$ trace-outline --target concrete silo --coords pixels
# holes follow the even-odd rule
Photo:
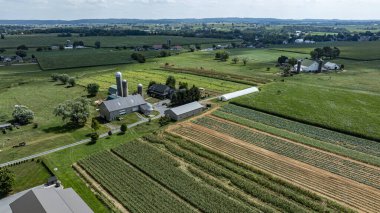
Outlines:
[[[127,97],[128,95],[128,84],[127,80],[123,80],[122,82],[122,86],[123,90],[122,89],[123,95],[123,97]]]
[[[301,69],[302,62],[303,61],[299,60],[297,62],[297,73],[300,73]]]
[[[322,71],[323,65],[323,61],[321,58],[318,62],[318,72],[321,73]]]
[[[143,85],[142,84],[138,84],[137,90],[138,94],[141,94],[139,95],[143,96]]]
[[[123,96],[122,87],[122,74],[121,72],[117,72],[115,75],[116,79],[117,91],[117,95],[121,97]]]

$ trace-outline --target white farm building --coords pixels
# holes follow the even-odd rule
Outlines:
[[[305,59],[307,60],[302,60],[300,70],[300,72],[318,72],[320,67],[321,70],[319,71],[339,70],[340,69],[340,65],[330,62],[324,63],[326,64],[321,64],[321,67],[318,66],[320,66],[319,62],[311,60],[309,60]],[[297,70],[298,66],[299,65],[295,65],[293,70]],[[321,63],[323,63],[322,61]]]
[[[222,101],[228,101],[234,98],[235,98],[246,95],[257,92],[259,92],[258,88],[256,87],[252,87],[250,88],[238,91],[231,93],[225,94],[219,97],[218,99]]]

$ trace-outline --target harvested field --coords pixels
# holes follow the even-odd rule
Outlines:
[[[336,156],[329,153],[325,152],[305,146],[280,138],[268,135],[258,131],[238,125],[228,121],[210,116],[205,116],[193,122],[197,124],[213,130],[217,131],[246,142],[251,143],[257,146],[281,155],[285,156],[333,173],[356,181],[376,188],[380,190],[380,170],[379,168]]]
[[[288,158],[258,147],[252,144],[240,140],[225,134],[188,122],[168,129],[168,131],[179,136],[197,143],[240,161],[250,166],[263,170],[297,185],[313,191],[351,207],[360,211],[369,212],[378,212],[380,208],[380,190],[365,185],[314,167],[304,163]]]

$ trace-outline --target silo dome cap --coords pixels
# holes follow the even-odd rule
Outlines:
[[[121,77],[122,75],[122,73],[120,72],[118,72],[114,75],[117,77]]]
[[[137,85],[140,87],[144,86],[140,83],[140,84]]]

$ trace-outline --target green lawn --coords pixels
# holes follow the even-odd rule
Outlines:
[[[64,86],[53,82],[49,82],[48,78],[42,78],[35,81],[28,81],[24,84],[0,90],[1,97],[0,114],[0,122],[6,122],[12,119],[12,112],[15,105],[24,105],[28,107],[35,113],[34,122],[39,125],[35,129],[33,124],[22,126],[18,129],[15,128],[11,131],[8,130],[6,134],[1,133],[0,142],[1,147],[0,158],[0,162],[4,162],[16,159],[57,147],[72,143],[84,138],[87,133],[91,132],[89,124],[80,129],[68,129],[63,125],[65,124],[60,118],[53,115],[54,108],[59,104],[69,99],[74,99],[82,96],[86,94],[83,88],[79,86],[71,88],[67,88]],[[21,142],[27,142],[27,147],[11,148]]]
[[[24,163],[10,167],[8,167],[15,175],[15,181],[13,187],[12,194],[15,193],[46,183],[48,178],[51,176],[48,170],[43,166],[41,162],[33,161],[29,161]]]
[[[380,138],[380,118],[378,114],[380,110],[380,95],[375,95],[336,89],[328,87],[308,85],[287,80],[283,82],[274,83],[264,86],[260,92],[256,94],[241,97],[233,100],[233,103],[256,108],[262,110],[279,114],[285,116],[331,128],[338,129],[377,138]]]
[[[58,152],[45,156],[44,160],[51,170],[57,169],[54,173],[65,187],[72,187],[91,208],[96,212],[111,212],[103,203],[98,200],[94,194],[85,184],[81,178],[80,179],[71,166],[76,162],[87,157],[92,154],[111,149],[129,141],[136,139],[142,136],[153,132],[159,129],[159,127],[157,120],[149,124],[143,124],[128,130],[125,135],[114,135],[108,139],[100,139],[95,145],[90,145],[84,144]]]

